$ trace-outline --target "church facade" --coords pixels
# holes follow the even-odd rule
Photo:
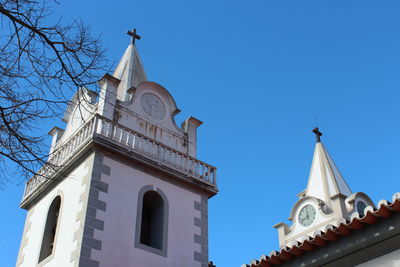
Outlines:
[[[107,74],[100,80],[101,90],[99,96],[85,88],[80,88],[68,105],[64,118],[66,129],[54,128],[48,133],[53,136],[48,163],[40,169],[38,173],[27,182],[21,206],[28,211],[16,266],[22,267],[39,266],[80,266],[85,267],[108,266],[193,266],[208,267],[208,199],[218,193],[216,181],[216,168],[196,158],[196,130],[203,122],[191,116],[178,127],[173,118],[179,111],[174,99],[166,89],[157,83],[148,81],[134,41],[138,38],[134,30],[132,41],[112,75]]]

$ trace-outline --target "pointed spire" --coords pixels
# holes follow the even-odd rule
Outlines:
[[[322,200],[328,203],[331,201],[331,197],[338,194],[342,194],[349,197],[352,193],[346,182],[340,172],[331,158],[328,153],[326,149],[320,140],[320,136],[322,135],[316,127],[313,131],[317,137],[317,142],[315,148],[314,155],[311,168],[307,187],[305,195],[308,196],[312,196]]]
[[[137,87],[141,83],[147,80],[146,74],[143,66],[137,49],[133,42],[131,42],[120,61],[115,70],[113,76],[121,81],[119,85],[117,91],[117,98],[124,101],[127,100],[127,91],[132,87]],[[132,36],[133,41],[137,35],[135,30],[135,36]],[[135,39],[141,39],[140,38]]]

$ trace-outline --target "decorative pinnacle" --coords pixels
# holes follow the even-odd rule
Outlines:
[[[321,142],[321,138],[320,138],[322,135],[322,133],[320,132],[318,127],[316,127],[312,130],[313,134],[314,132],[316,136],[316,142],[318,142],[316,143]]]
[[[133,43],[131,44],[135,44],[135,41],[136,39],[139,40],[141,39],[141,36],[137,34],[136,35],[136,30],[134,27],[133,31],[127,31],[127,34],[131,36],[132,38],[131,42]]]

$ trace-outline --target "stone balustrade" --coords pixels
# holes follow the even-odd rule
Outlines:
[[[29,197],[33,192],[50,182],[55,172],[68,163],[77,152],[94,139],[102,139],[122,147],[130,152],[136,153],[144,157],[154,161],[159,165],[162,165],[211,185],[216,186],[216,168],[154,140],[137,132],[99,115],[95,114],[69,138],[57,147],[49,156],[48,162],[26,183],[25,191],[23,201]]]

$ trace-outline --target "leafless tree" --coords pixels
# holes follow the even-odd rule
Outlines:
[[[89,87],[97,82],[100,74],[108,70],[103,49],[98,38],[93,38],[89,28],[80,20],[75,20],[69,24],[65,24],[59,19],[55,20],[54,13],[58,3],[50,0],[0,0],[0,185],[10,180],[17,175],[26,179],[36,172],[39,166],[45,163],[48,151],[48,147],[44,147],[44,136],[39,126],[47,119],[60,115],[68,101],[66,95],[71,96],[68,90],[75,90],[81,87]]]

